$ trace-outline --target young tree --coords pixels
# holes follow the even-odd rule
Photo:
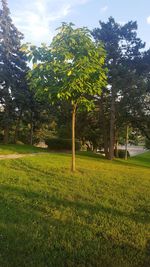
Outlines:
[[[52,103],[55,103],[59,100],[64,100],[70,103],[72,108],[72,171],[75,171],[75,125],[77,109],[83,105],[89,110],[93,106],[92,96],[101,94],[101,88],[106,85],[106,68],[104,70],[105,52],[101,44],[95,44],[92,40],[89,31],[85,28],[79,28],[75,29],[71,23],[69,24],[63,23],[59,30],[58,34],[54,38],[49,48],[44,46],[38,49],[32,46],[28,56],[33,57],[34,62],[39,59],[41,62],[33,65],[34,67],[30,74],[31,81],[31,85],[36,91],[38,96],[46,95],[47,99]]]
[[[20,51],[21,41],[23,39],[23,35],[19,32],[12,22],[9,9],[6,0],[1,0],[2,8],[0,11],[0,103],[4,109],[3,116],[2,122],[3,120],[4,136],[4,143],[8,142],[9,133],[9,129],[14,117],[13,117],[16,110],[16,104],[15,99],[19,97],[19,93],[22,89],[22,81],[25,77],[26,68],[25,55]]]

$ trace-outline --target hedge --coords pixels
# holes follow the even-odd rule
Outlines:
[[[123,149],[119,149],[118,152],[118,158],[125,158],[125,150]],[[130,157],[130,154],[128,150],[127,153],[127,157]],[[116,154],[114,150],[114,152],[116,158]]]
[[[49,149],[54,150],[71,150],[72,148],[72,140],[70,139],[53,138],[52,138],[48,139],[46,139],[45,142]],[[76,150],[78,150],[78,152],[81,148],[81,142],[76,140],[75,143]]]

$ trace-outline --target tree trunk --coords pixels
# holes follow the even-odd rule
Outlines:
[[[128,158],[128,134],[129,128],[127,124],[126,127],[126,134],[125,147],[125,160],[129,159]]]
[[[33,145],[33,112],[31,112],[31,116],[30,129],[30,145]]]
[[[118,158],[118,129],[116,129],[115,134],[115,157]]]
[[[115,145],[115,157],[118,158],[119,157],[118,152],[118,140],[116,140]]]
[[[108,159],[109,157],[109,147],[107,135],[107,130],[104,129],[104,148],[105,158]]]
[[[71,171],[74,172],[75,170],[75,125],[76,111],[76,104],[73,105],[72,114],[72,162]]]
[[[111,106],[110,113],[111,111],[110,118],[110,134],[109,149],[109,160],[112,160],[114,157],[114,137],[115,121],[115,96],[113,88],[112,89],[112,93]]]
[[[108,141],[108,137],[107,128],[105,115],[104,108],[104,96],[102,92],[100,104],[101,104],[101,112],[102,126],[103,134],[104,150],[105,156],[108,160],[109,153],[108,148],[109,148]]]
[[[6,102],[5,110],[4,111],[5,113],[4,117],[5,115],[4,120],[5,120],[4,123],[4,133],[3,142],[4,144],[8,144],[9,140],[9,131],[10,123],[9,118],[10,120],[9,112],[9,108]]]
[[[18,140],[18,135],[20,123],[22,115],[22,111],[20,111],[20,113],[16,123],[15,131],[14,136],[14,144],[15,142],[15,145]]]
[[[3,142],[4,144],[8,144],[9,138],[9,127],[7,124],[4,129],[4,137]]]

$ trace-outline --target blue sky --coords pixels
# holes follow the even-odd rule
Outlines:
[[[25,42],[30,42],[34,44],[38,45],[42,42],[49,43],[54,35],[55,33],[55,29],[60,26],[62,21],[73,22],[77,26],[86,26],[91,29],[99,25],[98,20],[107,21],[108,17],[113,16],[117,22],[124,23],[130,20],[136,20],[138,23],[138,34],[141,39],[147,43],[147,48],[150,48],[150,0],[69,0],[8,0],[9,8],[10,6],[12,16],[16,26],[24,33],[25,37]]]

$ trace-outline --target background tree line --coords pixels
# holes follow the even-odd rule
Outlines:
[[[70,139],[72,135],[71,126],[73,111],[75,112],[74,125],[76,121],[76,138],[82,142],[88,149],[104,149],[106,158],[113,159],[117,154],[118,143],[123,143],[129,139],[136,142],[141,135],[146,141],[148,147],[150,139],[150,49],[145,51],[145,45],[137,35],[137,23],[132,21],[122,25],[116,22],[111,16],[106,23],[99,21],[99,27],[94,29],[90,33],[86,28],[77,29],[71,24],[68,25],[64,23],[50,45],[48,46],[44,45],[38,48],[35,46],[26,47],[24,44],[22,47],[23,36],[14,25],[11,19],[9,9],[6,0],[2,0],[2,6],[0,10],[0,140],[6,144],[10,142],[15,143],[19,141],[32,144],[37,143],[38,141],[53,137],[60,137],[64,139]],[[32,69],[30,69],[28,61],[32,61],[33,65]]]

